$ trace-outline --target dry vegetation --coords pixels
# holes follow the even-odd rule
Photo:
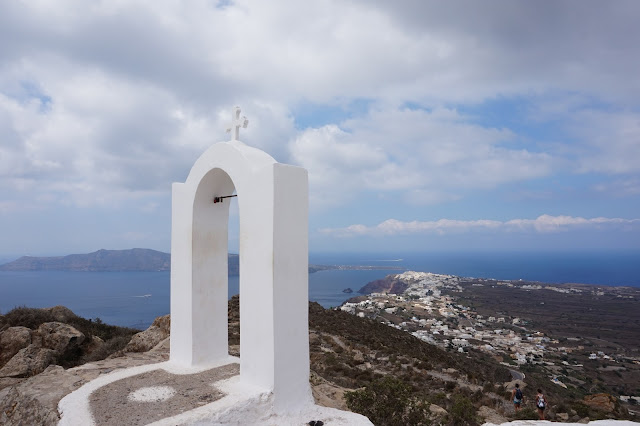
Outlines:
[[[309,303],[310,353],[312,376],[336,385],[347,390],[344,403],[352,410],[366,415],[377,425],[424,425],[429,424],[470,425],[483,423],[477,411],[482,407],[509,418],[515,418],[509,394],[502,385],[512,379],[509,371],[496,360],[481,352],[474,350],[464,353],[441,349],[420,340],[408,333],[366,318],[362,318],[337,310],[325,309],[316,303]],[[86,336],[86,343],[61,356],[56,362],[66,368],[94,360],[102,359],[123,348],[138,330],[107,325],[98,320],[88,320],[77,316],[66,308],[58,307],[51,310],[21,307],[0,316],[0,331],[13,326],[23,326],[34,329],[44,322],[61,321],[73,326]],[[598,419],[606,416],[581,402],[586,391],[571,385],[568,389],[554,388],[546,394],[554,403],[547,413],[552,419],[555,413],[573,413],[572,417]],[[549,390],[548,375],[535,366],[524,366],[522,371],[526,373],[525,406],[518,415],[519,419],[536,418],[536,412],[527,403],[533,400],[533,389],[540,387]],[[239,299],[236,295],[229,302],[228,309],[230,354],[239,355]],[[98,351],[88,351],[88,345],[94,335],[105,342]],[[475,298],[469,302],[488,308],[489,301]],[[626,410],[616,408],[615,418],[627,417]],[[597,392],[599,381],[585,377],[585,382],[594,386]]]
[[[471,355],[445,351],[419,340],[407,333],[368,319],[359,318],[341,311],[324,309],[317,303],[309,304],[311,370],[327,381],[354,391],[346,393],[347,406],[352,410],[366,415],[377,425],[463,424],[472,425],[481,423],[476,414],[477,408],[484,405],[501,411],[506,404],[501,391],[493,384],[511,380],[508,370],[479,353]],[[233,351],[239,343],[238,296],[231,298],[229,305],[229,342]],[[429,408],[433,403],[447,411],[434,414]]]
[[[103,359],[125,347],[133,335],[139,332],[140,330],[104,324],[98,317],[96,320],[86,319],[78,316],[68,309],[63,307],[44,309],[21,307],[16,307],[4,315],[0,315],[0,332],[10,327],[19,326],[25,327],[35,330],[42,324],[48,322],[62,322],[70,325],[85,335],[85,340],[81,345],[73,346],[56,360],[56,364],[69,368],[89,362]],[[91,344],[94,336],[105,342],[97,347]]]

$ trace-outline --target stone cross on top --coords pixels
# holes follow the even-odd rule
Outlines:
[[[231,124],[226,129],[227,133],[231,132],[231,141],[237,141],[239,137],[239,131],[240,127],[247,128],[248,123],[248,119],[244,116],[240,117],[241,110],[240,107],[236,106],[233,111]]]

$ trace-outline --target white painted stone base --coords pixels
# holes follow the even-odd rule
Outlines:
[[[214,386],[225,394],[221,399],[189,411],[151,423],[154,426],[200,425],[220,426],[225,425],[270,425],[274,426],[291,425],[306,425],[312,420],[322,420],[326,425],[337,426],[370,426],[374,425],[365,417],[358,414],[315,405],[311,403],[300,406],[283,414],[277,412],[274,406],[274,399],[272,391],[242,382],[239,375],[226,380],[217,381]],[[222,365],[215,364],[197,368],[184,368],[168,362],[135,367],[113,372],[97,378],[84,385],[61,400],[58,406],[61,417],[60,426],[90,426],[95,424],[91,411],[89,398],[92,392],[115,381],[157,369],[163,369],[174,374],[192,374]],[[163,387],[149,387],[134,398],[132,404],[137,400],[151,401],[171,397]],[[238,362],[239,358],[229,357],[229,361]]]
[[[95,425],[91,412],[89,398],[91,393],[103,386],[121,379],[157,369],[168,363],[164,362],[165,363],[149,364],[117,371],[101,376],[85,384],[75,391],[65,396],[58,404],[58,410],[61,415],[61,419],[58,424],[60,426],[91,426]]]
[[[153,423],[149,426],[192,425],[196,426],[257,425],[279,426],[286,425],[306,425],[312,420],[322,420],[326,425],[337,426],[374,426],[367,418],[359,414],[311,404],[305,407],[301,407],[295,412],[288,412],[284,414],[277,414],[274,409],[273,394],[241,383],[239,376],[216,383],[216,387],[226,393],[225,397],[210,404],[182,414]]]

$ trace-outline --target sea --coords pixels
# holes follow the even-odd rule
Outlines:
[[[350,297],[356,296],[359,289],[371,281],[408,270],[429,272],[467,277],[538,281],[550,283],[579,283],[609,286],[629,286],[640,287],[640,250],[634,251],[529,252],[458,252],[359,254],[319,253],[310,255],[310,264],[335,265],[374,266],[380,269],[368,270],[332,269],[309,274],[309,299],[327,308],[338,306]],[[66,306],[82,317],[94,319],[100,318],[105,323],[142,329],[147,328],[156,317],[169,313],[170,275],[168,271],[142,272],[0,271],[0,314],[20,306],[35,307]],[[239,276],[229,276],[229,297],[239,292]],[[354,293],[343,292],[350,288]]]

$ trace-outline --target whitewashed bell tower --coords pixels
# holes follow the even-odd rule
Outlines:
[[[197,159],[184,183],[174,183],[172,189],[171,278],[171,335],[170,362],[190,368],[229,363],[227,334],[228,268],[228,222],[230,201],[226,198],[236,192],[239,209],[240,313],[240,381],[273,391],[276,410],[312,403],[309,380],[308,303],[308,178],[306,169],[278,163],[269,154],[239,142],[239,129],[247,126],[248,120],[240,115],[240,110],[237,106],[232,114],[231,141],[214,144]]]

